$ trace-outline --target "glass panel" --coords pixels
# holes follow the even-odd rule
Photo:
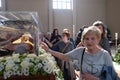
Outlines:
[[[36,12],[0,12],[0,56],[2,56],[14,53],[21,53],[19,54],[28,53],[37,53],[38,48],[39,44],[38,36],[39,28],[38,17]]]

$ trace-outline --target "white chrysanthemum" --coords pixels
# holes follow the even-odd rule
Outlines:
[[[51,72],[52,74],[52,70],[48,67],[50,66],[44,66],[43,68],[45,69],[43,70],[50,74]]]
[[[24,60],[24,61],[28,61],[29,63],[30,59],[26,57]]]
[[[29,66],[29,62],[27,61],[22,61],[24,62],[20,62],[22,63],[20,64],[22,68],[28,68]]]
[[[12,57],[6,57],[6,60],[12,60]]]
[[[28,54],[27,57],[30,58],[35,58],[36,56],[36,54]]]
[[[19,58],[20,54],[14,54],[11,56],[15,59]]]
[[[41,68],[42,66],[41,62],[40,64],[39,62],[38,67]]]
[[[46,53],[46,51],[40,47],[39,46],[39,51],[42,53]]]
[[[38,56],[40,60],[45,60],[46,59],[46,55],[40,55]]]
[[[5,80],[6,78],[7,80],[7,73],[5,71],[3,76]]]
[[[7,72],[8,76],[9,77],[13,75],[13,72],[11,71],[9,71]]]
[[[5,67],[5,69],[6,71],[11,70],[14,66],[16,64],[12,63],[7,63]]]
[[[40,60],[37,56],[34,60],[35,63],[39,63]]]
[[[47,63],[49,64],[45,65],[50,67],[48,68],[52,71],[53,71],[55,66],[53,62],[51,61]]]
[[[22,68],[21,73],[26,76],[30,75],[29,74],[29,68]]]
[[[13,71],[17,71],[19,69],[18,65],[15,65],[13,69]]]
[[[44,65],[46,65],[48,62],[48,60],[43,60],[42,63]]]

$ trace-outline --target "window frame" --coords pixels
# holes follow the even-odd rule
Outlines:
[[[53,9],[64,10],[73,10],[73,0],[68,0],[70,1],[65,0],[67,1],[63,0],[52,0],[52,7]],[[54,5],[56,2],[56,6],[54,8]],[[64,7],[62,6],[66,6],[67,7]],[[64,4],[65,5],[63,5],[63,4]]]

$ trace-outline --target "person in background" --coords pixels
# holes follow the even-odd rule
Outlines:
[[[59,41],[60,41],[61,37],[59,34],[59,33],[58,29],[54,29],[52,34],[51,37],[50,41],[53,45]]]
[[[74,49],[74,45],[73,44],[70,40],[70,31],[67,29],[63,29],[62,34],[62,39],[59,41],[54,45],[53,45],[52,49],[56,51],[61,52],[64,54]],[[58,59],[56,59],[60,68],[62,69],[63,73],[64,80],[74,80],[75,78],[75,74],[73,74],[74,72],[73,63],[70,61],[63,61],[57,58]]]
[[[85,26],[82,26],[77,34],[77,37],[75,42],[76,46],[81,42],[81,38],[83,30],[89,26],[83,25]]]
[[[51,32],[47,32],[46,40],[47,39],[49,42],[51,37]]]
[[[93,24],[93,26],[97,27],[101,32],[101,37],[100,46],[104,49],[108,51],[112,58],[110,47],[109,41],[107,37],[106,30],[105,26],[102,21],[95,21]]]
[[[108,51],[105,50],[99,46],[99,43],[101,39],[101,33],[99,29],[93,26],[92,26],[88,28],[87,28],[83,31],[82,38],[83,39],[81,39],[84,46],[84,47],[75,48],[75,49],[65,54],[61,53],[62,52],[57,52],[50,49],[48,47],[45,43],[41,43],[41,47],[47,51],[48,52],[60,59],[66,61],[74,60],[78,60],[80,64],[79,63],[80,72],[81,72],[80,76],[82,79],[83,80],[100,80],[100,77],[102,69],[104,65],[109,66],[111,66],[113,69],[113,65],[112,60],[108,52]]]

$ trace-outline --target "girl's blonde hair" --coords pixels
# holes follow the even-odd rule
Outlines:
[[[85,36],[88,34],[95,34],[99,41],[100,39],[101,41],[101,34],[100,30],[96,27],[95,26],[91,26],[89,27],[84,29],[83,34],[82,32],[81,42],[84,42]]]

